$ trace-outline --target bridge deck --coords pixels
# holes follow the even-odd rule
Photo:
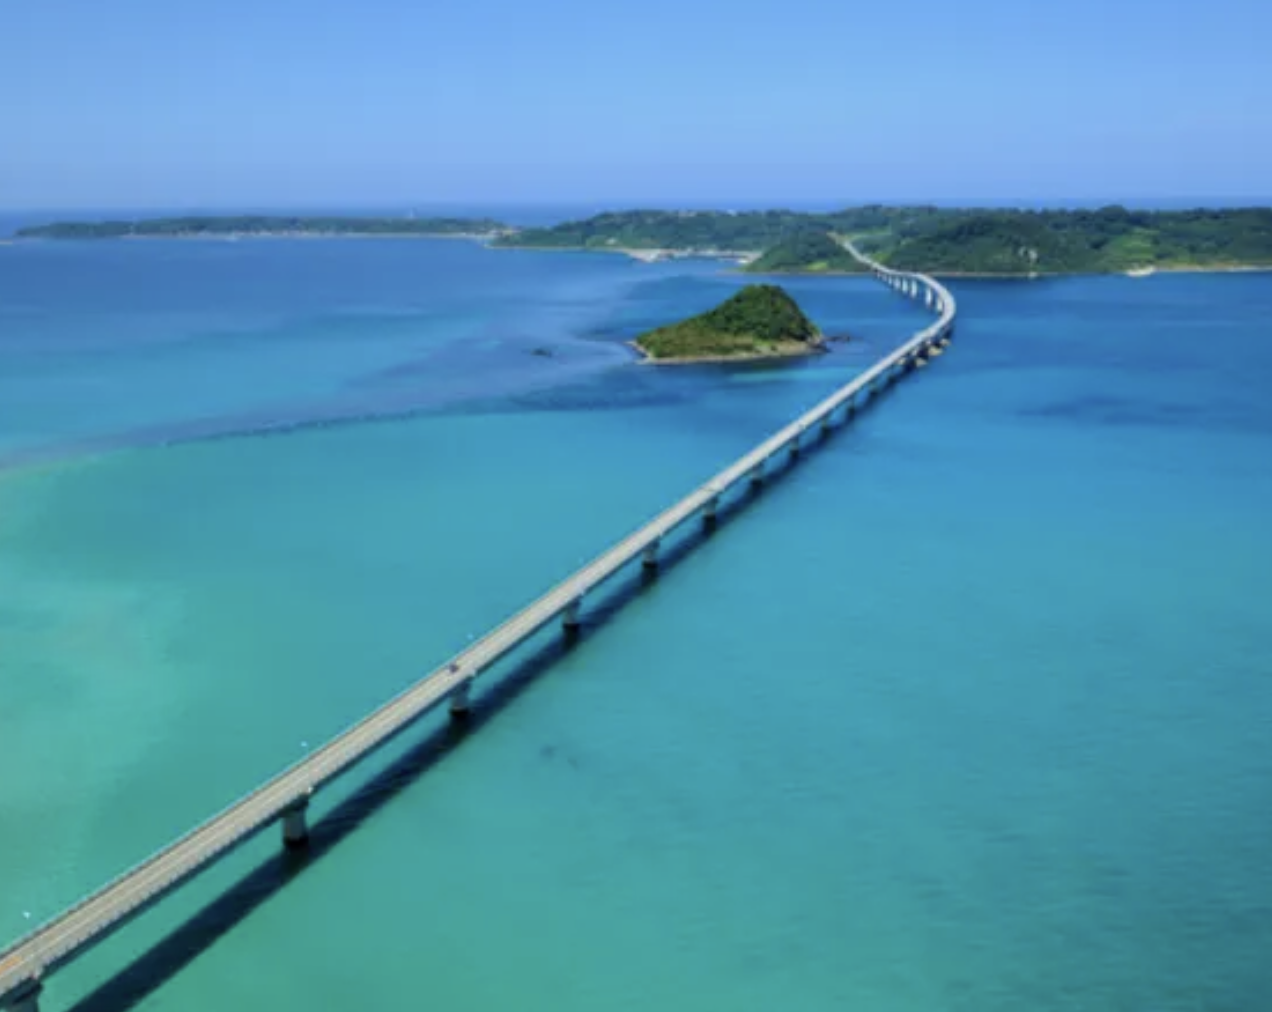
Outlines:
[[[0,1007],[10,1001],[239,844],[256,834],[452,695],[465,682],[490,667],[593,590],[772,458],[914,355],[950,332],[956,303],[945,288],[927,276],[886,270],[846,244],[850,252],[885,280],[907,280],[929,288],[939,300],[939,319],[669,508],[594,559],[459,654],[314,752],[4,950],[0,955]]]

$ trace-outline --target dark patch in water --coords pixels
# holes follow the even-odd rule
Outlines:
[[[553,761],[559,757],[572,769],[578,770],[580,765],[577,759],[572,755],[561,752],[556,745],[547,744],[540,747],[539,752],[539,757],[546,761]]]
[[[1018,413],[1025,417],[1065,419],[1086,424],[1106,426],[1160,426],[1185,427],[1205,425],[1217,420],[1214,411],[1182,404],[1154,403],[1105,395],[1088,395],[1020,409]]]

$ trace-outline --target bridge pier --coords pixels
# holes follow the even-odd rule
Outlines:
[[[577,633],[580,627],[581,598],[576,598],[568,604],[562,614],[562,625],[563,631],[567,634]]]
[[[752,489],[758,489],[763,485],[764,479],[764,466],[762,462],[754,467],[750,473],[749,484]]]
[[[703,508],[702,518],[704,527],[708,529],[714,528],[717,522],[717,518],[719,503],[719,498],[717,494],[708,499]]]
[[[282,835],[284,846],[292,850],[302,848],[308,844],[309,838],[309,830],[307,822],[307,810],[310,799],[306,796],[294,802],[282,812]]]
[[[6,1000],[3,1006],[4,1012],[39,1012],[39,997],[43,989],[42,984],[36,979],[21,988]]]
[[[658,557],[660,542],[656,540],[645,547],[642,553],[642,569],[646,571],[653,571],[658,569],[659,563]]]
[[[822,437],[826,437],[829,433],[833,424],[833,410],[822,417],[820,424],[820,433]]]
[[[466,678],[455,687],[450,696],[449,707],[449,712],[452,718],[459,718],[467,715],[470,710],[470,697],[472,678]]]
[[[789,445],[789,458],[793,461],[798,459],[801,452],[800,437],[797,435],[791,442]]]

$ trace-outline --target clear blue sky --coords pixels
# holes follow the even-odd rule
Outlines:
[[[689,201],[716,206],[745,201],[844,203],[868,199],[1257,196],[1272,192],[1272,8],[1268,0],[920,0],[866,4],[840,0],[294,0],[12,0],[0,6],[0,208],[394,205],[451,202]]]

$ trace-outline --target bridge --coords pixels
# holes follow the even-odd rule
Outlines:
[[[771,465],[799,455],[806,441],[826,434],[855,415],[857,409],[943,349],[951,338],[956,308],[952,295],[930,276],[886,269],[845,241],[845,248],[878,279],[937,314],[937,319],[819,403],[442,665],[321,747],[0,952],[0,1011],[36,1012],[46,979],[238,846],[273,824],[280,824],[283,845],[302,848],[308,839],[307,808],[314,794],[436,708],[446,703],[453,718],[467,713],[474,680],[538,632],[558,619],[567,635],[578,630],[585,597],[638,559],[645,569],[657,569],[662,541],[691,520],[713,527],[724,498],[739,488],[762,485]]]

